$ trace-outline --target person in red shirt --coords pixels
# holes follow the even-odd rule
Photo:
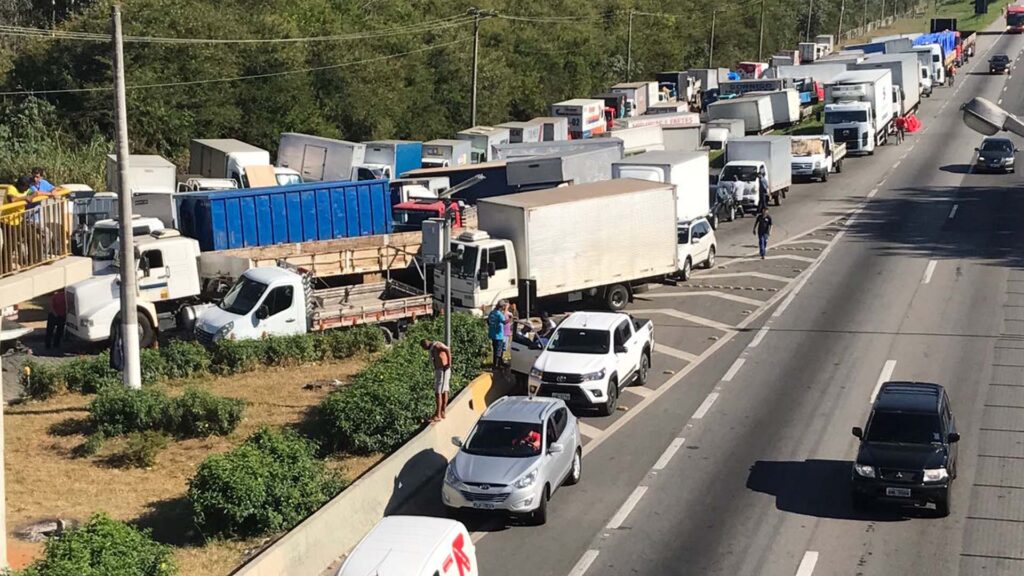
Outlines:
[[[66,301],[64,289],[55,291],[51,296],[50,303],[50,310],[48,314],[47,321],[45,341],[45,348],[49,349],[53,348],[60,349],[63,338],[66,321]]]

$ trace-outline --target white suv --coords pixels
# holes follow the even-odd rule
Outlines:
[[[694,266],[699,265],[709,269],[714,266],[716,254],[716,240],[714,231],[706,218],[701,217],[688,222],[682,222],[677,225],[677,253],[679,270],[678,277],[684,281],[689,279]]]

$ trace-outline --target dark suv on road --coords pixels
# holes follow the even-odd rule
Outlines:
[[[990,74],[1004,74],[1009,71],[1011,62],[1010,58],[1005,54],[996,54],[989,59],[989,68]]]
[[[909,382],[887,382],[881,386],[865,428],[853,427],[853,435],[861,439],[857,457],[852,470],[852,499],[855,508],[864,508],[876,501],[893,503],[922,505],[933,503],[939,516],[949,515],[952,482],[956,475],[958,434],[945,390],[937,384]]]

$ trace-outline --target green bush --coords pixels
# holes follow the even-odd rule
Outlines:
[[[191,377],[208,373],[210,366],[210,354],[203,346],[196,342],[190,341],[175,340],[160,349],[160,353],[164,360],[164,376],[170,379],[179,379]]]
[[[149,385],[154,384],[165,378],[168,370],[168,363],[159,349],[143,348],[140,352],[141,381],[143,385]]]
[[[125,449],[114,458],[118,464],[128,467],[143,468],[152,468],[156,463],[156,456],[169,445],[169,438],[165,433],[154,431],[146,431],[144,432],[134,432],[128,435]]]
[[[263,340],[219,340],[210,351],[211,359],[211,369],[215,372],[221,374],[234,374],[251,371],[257,368],[262,361],[264,344]]]
[[[241,421],[245,406],[244,400],[217,396],[202,388],[190,387],[179,397],[171,401],[165,425],[167,431],[181,437],[204,437],[212,435],[226,435],[233,431]]]
[[[345,450],[360,454],[388,452],[400,445],[419,430],[423,421],[434,411],[433,372],[427,353],[420,347],[420,339],[441,340],[443,333],[443,318],[438,318],[413,325],[404,339],[376,359],[354,377],[350,386],[330,394],[319,404],[317,428],[321,443],[328,450]],[[488,343],[484,323],[465,314],[452,316],[452,344],[453,366],[451,385],[453,395],[479,374],[481,361],[485,357]]]
[[[110,386],[102,390],[88,405],[91,420],[98,431],[108,436],[153,430],[164,430],[167,424],[170,400],[164,393],[151,389],[132,390],[117,386]]]
[[[105,351],[95,356],[75,358],[63,364],[62,367],[68,390],[86,394],[94,393],[109,386],[117,387],[121,385],[122,380],[120,372],[110,368],[109,351]]]
[[[374,326],[365,325],[353,327],[349,329],[328,331],[321,334],[317,341],[319,349],[319,355],[321,359],[345,359],[353,356],[361,352],[374,353],[384,350],[385,344],[384,336],[380,329]]]
[[[94,515],[86,524],[47,541],[43,556],[21,572],[21,576],[173,576],[178,573],[170,547],[153,541],[147,531],[141,531],[123,522],[114,520],[103,514]]]
[[[266,338],[259,341],[262,345],[260,352],[262,363],[266,365],[285,366],[311,362],[321,359],[318,353],[315,338],[305,334]]]
[[[60,366],[50,363],[38,362],[30,359],[25,362],[20,376],[20,381],[26,395],[32,398],[43,400],[62,393],[66,388],[64,373]]]
[[[188,494],[196,524],[205,535],[255,536],[291,528],[334,496],[343,486],[339,479],[326,470],[322,462],[315,457],[315,445],[289,430],[278,431],[263,427],[241,445],[227,453],[210,456],[199,467],[189,482]]]

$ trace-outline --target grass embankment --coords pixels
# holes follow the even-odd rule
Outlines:
[[[960,30],[983,30],[999,19],[1003,18],[1003,13],[1006,6],[1017,0],[995,0],[990,3],[987,14],[979,15],[974,15],[974,3],[961,0],[941,0],[935,4],[930,5],[921,13],[912,18],[902,18],[897,20],[890,26],[872,30],[869,35],[849,40],[845,44],[850,45],[868,42],[871,37],[911,33],[928,32],[931,18],[957,18],[957,25]]]

